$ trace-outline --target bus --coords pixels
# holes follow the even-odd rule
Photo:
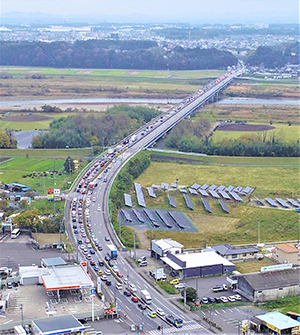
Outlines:
[[[11,238],[13,239],[17,238],[20,234],[20,229],[19,228],[15,228],[11,233]]]

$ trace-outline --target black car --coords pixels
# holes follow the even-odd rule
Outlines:
[[[80,239],[77,240],[78,244],[82,244],[84,242]]]
[[[127,290],[126,290],[122,293],[127,296],[131,296],[131,292]]]
[[[111,267],[114,265],[110,259],[108,262],[108,265]]]
[[[216,297],[214,298],[216,303],[220,303],[221,301],[222,300],[218,297]]]
[[[110,257],[107,255],[106,254],[105,259],[107,262],[110,261]]]
[[[97,247],[99,251],[102,251],[102,246],[100,245]]]
[[[104,266],[104,262],[101,260],[100,259],[98,263],[99,265],[100,266]]]
[[[106,282],[105,282],[107,286],[111,286],[111,281],[110,280],[106,280]]]
[[[211,297],[208,297],[209,304],[210,303],[216,303],[216,302],[215,298]]]
[[[146,308],[146,306],[144,304],[140,303],[139,302],[138,306],[141,310],[145,310]]]
[[[95,261],[91,260],[90,263],[91,266],[95,266]]]
[[[73,224],[73,229],[77,229],[77,225],[75,224]]]
[[[91,249],[90,252],[90,254],[95,254],[95,250],[93,249]]]
[[[76,228],[74,231],[74,234],[78,234],[78,230]]]

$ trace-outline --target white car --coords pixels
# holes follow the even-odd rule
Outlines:
[[[111,270],[107,269],[105,271],[106,276],[107,275],[111,275]]]
[[[177,290],[182,289],[186,286],[182,283],[180,283],[173,286],[177,289]]]
[[[136,285],[132,283],[130,284],[129,285],[129,289],[133,291],[134,292],[138,291],[137,290],[136,286],[134,286]]]
[[[165,316],[165,312],[162,310],[164,309],[158,308],[157,307],[156,312],[157,314],[161,316]]]
[[[115,286],[118,290],[122,290],[122,284],[118,282],[118,284],[117,282]]]
[[[97,208],[98,213],[99,212],[101,212],[101,207],[99,205]]]
[[[220,297],[221,302],[225,303],[229,302],[228,301],[227,297],[223,296]]]
[[[113,271],[115,272],[119,272],[119,269],[115,264],[112,268]]]
[[[226,298],[229,300],[227,301],[231,302],[235,302],[235,300],[234,296],[230,296]]]
[[[236,294],[231,297],[235,298],[235,300],[241,300],[241,296],[238,294]]]

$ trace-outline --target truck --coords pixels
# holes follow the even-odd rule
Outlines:
[[[137,140],[137,135],[132,135],[130,140],[132,141],[130,142],[133,142]]]
[[[107,246],[109,250],[109,255],[110,259],[115,260],[116,260],[118,255],[117,253],[117,249],[115,245],[109,244],[111,245],[107,245]]]
[[[166,317],[166,321],[170,322],[171,324],[177,328],[181,328],[183,325],[183,320],[179,318],[175,317],[171,315],[167,315]]]
[[[167,278],[165,274],[164,273],[164,268],[159,268],[161,269],[156,269],[155,271],[151,271],[149,272],[150,276],[151,276],[157,281],[165,281]]]
[[[22,325],[16,325],[18,326],[14,326],[14,334],[17,335],[27,335],[26,332],[26,331],[23,327]]]
[[[227,291],[228,289],[227,285],[225,284],[217,284],[216,286],[212,288],[212,291],[215,292]]]
[[[141,297],[140,297],[142,301],[146,304],[150,305],[152,301],[152,299],[150,293],[146,290],[141,290],[141,294],[140,292]]]

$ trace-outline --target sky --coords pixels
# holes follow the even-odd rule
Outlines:
[[[297,23],[299,20],[299,0],[0,0],[0,7],[2,15],[11,12],[39,12],[67,17],[99,17],[99,20],[104,19],[113,20],[114,18],[118,21],[134,19],[141,22],[146,21],[172,22],[209,23]]]

